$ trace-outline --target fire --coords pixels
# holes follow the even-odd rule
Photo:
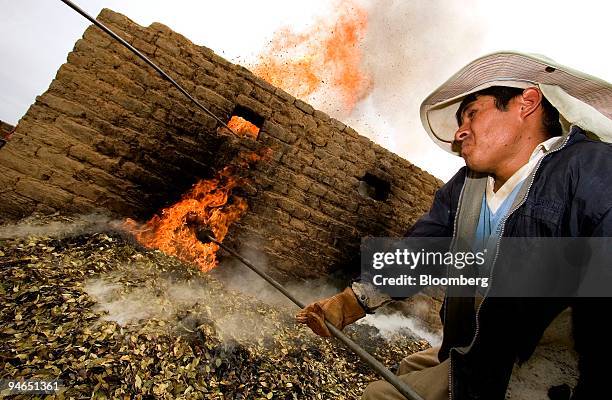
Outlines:
[[[367,26],[367,12],[352,0],[339,1],[336,11],[337,19],[333,21],[319,20],[314,28],[304,33],[295,33],[287,27],[276,32],[267,50],[259,56],[259,62],[251,68],[255,74],[272,84],[282,88],[297,97],[312,101],[318,92],[337,93],[347,115],[351,113],[357,102],[365,98],[372,90],[372,77],[361,68],[362,54],[360,43],[364,37]]]
[[[230,168],[225,168],[216,178],[208,180],[202,180],[197,183],[183,197],[180,201],[165,209],[142,225],[130,219],[125,220],[125,226],[136,238],[143,245],[150,248],[158,249],[169,255],[173,255],[184,261],[195,264],[204,272],[209,271],[217,265],[216,253],[219,248],[215,243],[201,243],[195,236],[195,232],[186,225],[188,218],[196,219],[211,228],[217,240],[222,241],[227,233],[229,225],[241,217],[247,211],[247,204],[246,200],[237,196],[232,196],[232,203],[228,204],[231,190],[237,186],[239,181],[230,174]]]
[[[160,214],[154,216],[143,225],[128,218],[124,223],[124,228],[133,234],[140,243],[149,248],[158,249],[169,255],[173,255],[184,261],[197,265],[201,271],[206,272],[216,267],[217,263],[216,253],[219,247],[213,243],[202,243],[196,238],[195,233],[186,223],[191,220],[195,220],[211,229],[216,239],[221,243],[227,234],[230,225],[242,217],[248,209],[247,201],[243,198],[232,193],[233,189],[245,183],[244,179],[237,178],[233,174],[234,167],[229,166],[223,169],[214,179],[202,180],[193,185],[189,191],[183,195],[181,200],[169,207],[162,210]],[[271,155],[271,151],[268,147],[258,152],[240,153],[237,166],[241,168],[247,168],[251,163],[268,159]]]
[[[245,136],[250,137],[254,139],[257,139],[259,133],[259,129],[257,126],[243,118],[238,116],[233,116],[228,123],[228,127],[232,129],[236,133],[241,136]]]

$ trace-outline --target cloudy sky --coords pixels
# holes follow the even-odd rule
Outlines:
[[[501,1],[471,0],[456,1],[446,0],[353,0],[368,13],[367,31],[361,43],[364,67],[373,79],[372,92],[348,115],[337,115],[361,133],[446,181],[462,164],[461,160],[445,153],[430,143],[419,121],[418,108],[421,100],[457,70],[476,57],[498,50],[517,50],[544,54],[562,63],[612,82],[612,54],[606,50],[608,39],[612,37],[611,6],[605,1],[545,1],[523,0]],[[280,28],[287,27],[296,32],[306,31],[323,19],[333,17],[339,1],[246,0],[200,1],[132,0],[78,0],[78,4],[94,16],[104,7],[123,13],[145,27],[156,20],[183,34],[197,44],[205,45],[231,61],[243,64],[253,63]],[[38,95],[45,91],[69,52],[88,24],[85,20],[58,0],[0,0],[0,120],[15,124]],[[315,105],[334,115],[334,109],[323,103]]]

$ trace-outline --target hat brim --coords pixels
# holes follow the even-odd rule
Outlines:
[[[481,57],[464,67],[425,99],[420,108],[421,122],[432,140],[440,147],[451,154],[459,155],[452,146],[457,126],[455,114],[463,98],[470,94],[492,86],[505,86],[523,88],[538,86],[551,103],[570,124],[576,124],[606,141],[612,138],[612,85],[602,80],[558,64],[542,56],[509,52],[500,52]],[[560,90],[550,89],[557,86]]]

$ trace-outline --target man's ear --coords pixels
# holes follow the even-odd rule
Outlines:
[[[520,114],[523,119],[527,117],[537,110],[541,103],[543,97],[542,93],[539,89],[534,87],[530,87],[525,89],[522,94],[519,98],[520,106]]]

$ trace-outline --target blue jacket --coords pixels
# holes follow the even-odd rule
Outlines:
[[[609,313],[612,297],[598,298],[528,298],[486,297],[476,312],[473,294],[466,288],[449,288],[441,311],[444,333],[439,356],[440,362],[450,357],[450,384],[451,400],[473,399],[494,400],[504,398],[514,363],[529,358],[546,328],[558,313],[569,306],[573,307],[574,338],[579,357],[580,378],[573,399],[601,398],[604,389],[610,394],[606,381],[612,377],[612,368],[607,366],[612,354],[602,327],[602,310]],[[545,156],[526,180],[503,224],[502,241],[504,237],[612,237],[612,145],[589,139],[579,127],[572,127],[570,133]],[[474,236],[486,179],[464,167],[436,193],[432,208],[408,232],[408,236],[427,237],[450,237],[471,240]],[[510,279],[510,269],[493,269],[492,282]]]

